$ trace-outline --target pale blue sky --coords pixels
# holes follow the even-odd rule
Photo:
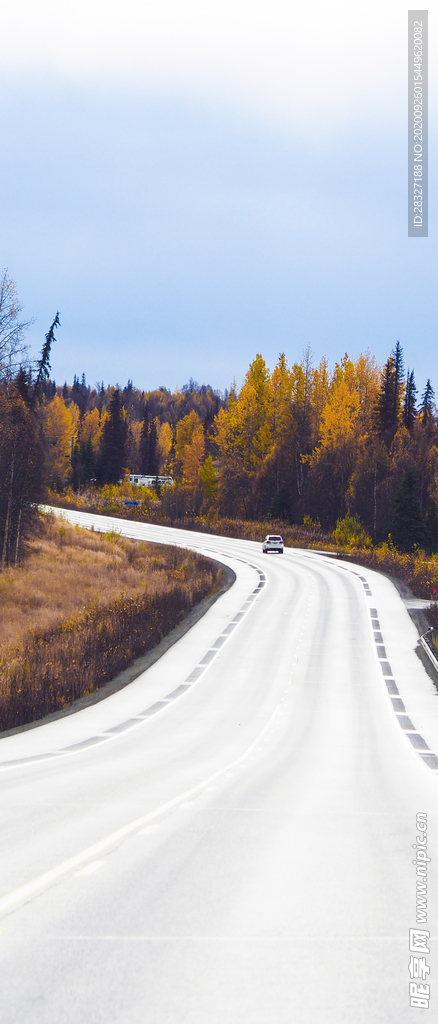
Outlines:
[[[1,261],[15,281],[27,316],[36,318],[29,336],[35,354],[57,310],[62,324],[53,353],[52,372],[58,383],[84,372],[88,382],[125,383],[130,377],[138,387],[181,386],[191,377],[224,390],[235,376],[239,383],[257,350],[272,368],[281,349],[293,363],[310,343],[317,362],[325,353],[332,364],[347,351],[353,358],[368,346],[382,362],[399,338],[407,366],[414,367],[420,389],[429,375],[438,389],[435,369],[436,310],[436,73],[435,4],[429,8],[431,27],[430,203],[428,239],[407,239],[407,9],[398,0],[358,7],[317,2],[308,15],[299,4],[260,0],[161,0],[160,4],[92,0],[72,6],[63,2],[19,0],[5,18],[1,43],[4,148],[0,171]]]

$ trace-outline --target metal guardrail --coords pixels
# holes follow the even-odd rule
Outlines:
[[[424,634],[420,636],[420,642],[422,646],[436,670],[438,671],[438,651],[431,639],[430,635],[433,631],[433,627],[430,627]]]

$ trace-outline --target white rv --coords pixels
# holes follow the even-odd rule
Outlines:
[[[129,479],[130,483],[136,486],[151,487],[157,484],[160,486],[172,486],[174,482],[173,478],[169,476],[151,476],[139,474],[130,474]]]

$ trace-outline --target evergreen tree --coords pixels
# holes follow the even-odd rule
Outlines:
[[[395,426],[397,426],[399,421],[401,406],[401,399],[403,387],[404,366],[403,363],[403,350],[398,340],[392,354],[394,367],[394,384],[393,407],[393,421]]]
[[[385,364],[382,375],[380,391],[377,404],[376,414],[377,426],[380,434],[389,446],[392,441],[400,421],[401,409],[401,400],[403,388],[403,351],[398,340],[396,346]]]
[[[428,379],[426,385],[421,401],[420,413],[423,425],[430,423],[433,419],[434,400],[435,394],[430,379]]]
[[[158,450],[158,444],[157,431],[155,419],[152,419],[149,430],[148,461],[149,467],[148,474],[155,476],[158,474],[159,465]]]
[[[408,370],[406,381],[405,393],[403,407],[403,424],[408,430],[412,429],[417,414],[416,405],[417,388],[415,384],[414,371],[409,372]]]
[[[94,452],[91,437],[86,440],[76,441],[72,448],[71,463],[73,470],[73,486],[75,490],[84,483],[94,478],[95,464]]]
[[[402,478],[393,505],[391,532],[392,539],[397,548],[403,551],[411,551],[415,546],[425,547],[427,543],[427,533],[425,523],[422,515],[418,493],[417,480],[414,468],[410,466]]]
[[[22,366],[21,366],[15,379],[15,387],[19,395],[27,405],[32,405],[31,379],[31,373]]]
[[[91,438],[88,438],[86,442],[81,444],[82,457],[85,473],[85,479],[88,480],[92,478],[94,474],[94,461],[95,463],[93,446]]]
[[[51,347],[55,339],[55,331],[56,327],[60,326],[59,315],[58,311],[51,325],[49,330],[45,337],[45,342],[42,350],[40,359],[37,364],[37,374],[34,387],[34,391],[36,398],[41,399],[42,386],[45,381],[49,379],[50,368],[50,357]]]
[[[149,433],[150,429],[149,406],[146,401],[144,408],[143,419],[140,437],[139,452],[140,450],[140,463],[139,472],[145,475],[149,475]]]
[[[290,495],[287,486],[283,484],[278,491],[273,497],[269,513],[269,517],[273,519],[282,519],[287,521],[290,519],[291,505]]]
[[[155,419],[151,418],[148,401],[146,402],[144,408],[143,420],[140,438],[140,472],[145,475],[156,476],[158,473],[159,464],[158,453],[158,440]]]
[[[377,407],[377,416],[376,416],[379,433],[383,436],[393,430],[394,425],[393,418],[394,396],[394,368],[392,356],[390,356],[385,364],[382,374],[381,384]]]
[[[82,461],[81,444],[77,441],[73,443],[71,452],[70,463],[73,470],[73,487],[76,491],[83,482]]]
[[[100,477],[103,483],[117,483],[122,476],[125,465],[127,434],[127,426],[126,417],[122,406],[120,390],[116,388],[113,393],[110,404],[109,414],[103,429],[100,451]]]
[[[43,387],[49,376],[51,346],[55,338],[55,328],[60,325],[58,312],[47,334],[37,366],[37,373],[33,385],[31,371],[20,367],[14,381],[0,380],[0,528],[1,564],[2,568],[12,562],[17,563],[22,546],[23,538],[37,516],[37,503],[41,498],[44,487],[45,468],[41,426],[41,407],[43,400]]]
[[[35,402],[33,393],[23,394],[23,376],[17,387],[14,382],[6,384],[0,383],[0,560],[1,567],[18,561],[24,536],[28,533],[38,515],[37,504],[42,498],[44,486],[44,456],[40,426],[40,406]]]

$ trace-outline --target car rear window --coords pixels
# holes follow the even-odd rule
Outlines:
[[[267,540],[271,541],[282,542],[282,540],[281,536],[272,536],[274,535],[267,537]]]

